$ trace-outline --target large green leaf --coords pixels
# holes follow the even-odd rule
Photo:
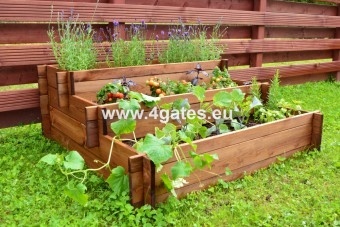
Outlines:
[[[140,105],[138,101],[136,99],[132,99],[128,100],[120,99],[119,103],[118,104],[120,109],[122,109],[126,111],[128,111],[129,110],[134,112],[135,111],[140,109]]]
[[[239,89],[234,89],[230,94],[233,101],[237,103],[241,103],[244,99],[245,95],[245,93],[244,93]]]
[[[205,97],[205,89],[203,87],[199,86],[194,86],[193,89],[192,93],[193,91],[193,93],[201,103],[204,101]]]
[[[139,102],[142,102],[143,101],[143,97],[141,93],[132,91],[129,91],[128,95],[130,99],[135,99]]]
[[[50,165],[52,165],[56,164],[57,160],[57,155],[55,154],[48,154],[46,155],[40,159],[40,162],[44,162]]]
[[[127,119],[121,119],[115,122],[111,123],[111,128],[112,130],[118,137],[122,135],[123,134],[127,134],[131,133],[135,130],[136,126],[136,120],[129,118]]]
[[[124,167],[118,166],[117,167],[111,170],[111,174],[110,175],[106,180],[113,192],[117,194],[120,194],[129,190],[129,181],[128,177],[125,173]]]
[[[219,107],[226,108],[230,107],[232,101],[230,93],[229,93],[225,91],[221,91],[217,93],[216,93],[213,98],[213,103],[214,105]]]
[[[170,159],[173,156],[172,147],[171,145],[165,145],[165,142],[151,134],[147,134],[144,139],[142,145],[138,146],[137,149],[139,152],[143,152],[146,153],[156,166],[159,167],[161,163],[166,161]]]
[[[191,173],[193,169],[192,170],[192,166],[187,162],[179,161],[171,168],[171,172],[173,179],[188,177]]]
[[[143,94],[141,94],[143,99],[144,104],[148,107],[152,107],[156,105],[160,100],[160,98],[158,97],[154,97]]]
[[[66,169],[79,170],[84,168],[84,164],[85,164],[84,160],[80,154],[76,151],[70,151],[66,157],[65,155],[64,166]]]
[[[69,183],[66,187],[64,191],[65,194],[72,199],[77,202],[84,206],[85,205],[87,204],[88,200],[88,195],[84,192],[86,191],[86,187],[84,184],[80,183],[76,185],[72,184],[74,183]]]

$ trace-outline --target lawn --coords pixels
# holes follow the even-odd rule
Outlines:
[[[146,205],[139,209],[134,209],[127,203],[128,196],[118,196],[111,195],[105,182],[95,175],[91,175],[87,189],[90,196],[90,202],[85,206],[81,206],[64,195],[63,190],[65,183],[65,178],[57,169],[39,163],[39,159],[49,153],[56,153],[67,152],[54,142],[44,138],[41,134],[41,124],[35,124],[0,130],[0,198],[1,202],[0,211],[0,226],[130,226],[166,226],[170,225],[183,226],[316,226],[324,225],[329,226],[340,226],[340,90],[340,82],[321,82],[290,86],[281,87],[281,95],[287,100],[302,100],[304,109],[309,110],[321,110],[324,115],[324,127],[322,145],[322,151],[301,152],[286,160],[280,159],[277,164],[236,181],[225,184],[221,184],[201,192],[195,192],[180,200],[170,198],[166,203],[159,205],[156,210]]]

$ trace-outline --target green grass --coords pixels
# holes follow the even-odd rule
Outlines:
[[[88,188],[90,196],[90,201],[86,207],[82,207],[63,195],[62,191],[65,184],[65,179],[59,172],[51,167],[47,167],[37,161],[46,154],[66,151],[57,144],[44,138],[41,134],[39,124],[0,130],[0,226],[30,226],[34,225],[51,226],[103,226],[112,225],[123,226],[144,225],[154,226],[159,225],[194,226],[285,226],[340,226],[340,111],[340,83],[318,82],[292,86],[286,86],[281,89],[281,95],[287,100],[302,100],[304,109],[311,110],[320,109],[324,115],[324,127],[322,145],[322,151],[301,152],[286,160],[239,180],[222,185],[216,186],[202,192],[196,192],[178,201],[172,198],[154,210],[147,206],[135,210],[127,203],[127,195],[119,198],[111,196],[104,181],[92,174]]]

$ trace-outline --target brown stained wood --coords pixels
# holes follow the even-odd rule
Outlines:
[[[329,74],[327,73],[323,73],[319,74],[308,74],[300,76],[289,77],[283,78],[281,80],[281,84],[284,85],[300,84],[308,82],[312,82],[323,81],[327,80],[329,78]]]
[[[59,143],[68,150],[75,150],[81,154],[85,161],[88,167],[93,168],[98,168],[106,161],[99,159],[101,158],[96,155],[98,152],[98,148],[91,148],[91,149],[83,147],[69,137],[62,131],[61,131],[54,127],[52,127],[51,130],[51,138]],[[104,168],[98,173],[101,174],[106,178],[109,176],[110,172],[108,169]],[[95,160],[99,160],[101,162],[96,162]],[[113,168],[116,166],[110,166]]]
[[[227,136],[222,134],[216,136],[203,139],[195,142],[197,145],[197,153],[203,153],[207,151],[212,150],[222,149],[226,147],[239,144],[248,141],[263,137],[293,128],[308,124],[311,125],[312,120],[313,116],[313,112],[309,112],[311,113],[306,113],[285,119],[280,120],[259,125],[247,128],[240,131],[235,131],[228,133],[228,139],[223,139]],[[187,144],[180,145],[186,157],[190,157],[189,152],[192,148]],[[166,162],[168,163],[175,161],[175,158],[173,158],[169,160]]]
[[[85,111],[86,119],[87,121],[92,120],[97,120],[98,116],[98,107],[96,106],[87,106],[86,108],[85,106]]]
[[[256,76],[258,80],[262,81],[263,80],[267,80],[272,78],[276,71],[279,69],[281,78],[286,78],[284,77],[290,78],[298,76],[301,76],[309,74],[319,74],[329,72],[335,72],[340,70],[340,61],[334,61],[332,62],[319,63],[311,64],[293,65],[287,66],[265,67],[257,67],[245,69],[239,69],[229,70],[231,77],[231,79],[239,81],[249,81],[252,77]]]
[[[270,84],[268,83],[262,83],[261,86],[261,98],[264,104],[265,103],[266,103],[268,99],[269,91]]]
[[[111,158],[110,165],[116,166],[119,165],[123,167],[127,170],[128,168],[128,158],[132,156],[139,154],[127,145],[117,140],[113,143],[112,155]],[[110,150],[112,142],[112,137],[108,136],[99,135],[99,141],[100,145],[99,150],[97,153],[98,157],[107,162],[109,157]]]
[[[47,78],[48,86],[50,86],[54,88],[57,88],[57,84],[58,84],[57,80],[57,76],[56,75],[58,71],[58,69],[52,66],[49,66],[48,64],[47,69]]]
[[[324,59],[328,59],[332,58],[332,50],[320,50],[316,51],[311,51],[291,52],[281,52],[265,53],[263,57],[263,63],[287,62],[294,61],[313,60]]]
[[[58,89],[57,87],[58,95],[58,103],[59,107],[68,107],[69,103],[68,86],[68,84],[60,84],[58,83],[57,85]]]
[[[59,12],[63,10],[68,13],[73,9],[80,14],[80,20],[85,22],[92,21],[104,21],[108,22],[115,18],[121,21],[128,22],[132,22],[144,20],[147,22],[168,22],[175,20],[181,17],[183,22],[190,22],[197,21],[197,15],[201,15],[200,19],[206,23],[214,23],[218,22],[230,24],[252,25],[275,25],[298,26],[311,26],[318,27],[322,26],[335,27],[339,24],[340,19],[334,16],[314,15],[308,15],[288,13],[258,12],[234,10],[214,9],[206,9],[202,15],[201,8],[161,6],[135,5],[125,4],[109,4],[99,3],[96,9],[96,13],[93,17],[93,13],[94,3],[80,3],[54,2],[54,12]],[[51,8],[50,4],[46,2],[29,2],[16,0],[9,3],[2,1],[0,3],[0,20],[7,21],[28,21],[43,22],[56,21],[56,14],[51,18],[50,12]]]
[[[125,75],[129,78],[129,75],[133,75],[133,77],[149,76],[158,75],[168,74],[181,73],[191,70],[196,67],[196,62],[189,62],[185,63],[180,63],[160,64],[137,66],[123,67],[109,68],[89,70],[80,71],[76,71],[71,73],[71,77],[73,77],[74,82],[90,81],[99,80],[114,79],[112,78],[118,79]],[[214,60],[212,61],[203,61],[199,62],[201,65],[202,69],[207,70],[211,70],[220,65],[220,60]]]
[[[304,39],[314,39],[316,38],[321,39],[328,38],[330,39],[335,38],[335,29],[333,28],[325,28],[319,27],[321,28],[297,27],[266,27],[265,32],[265,38],[292,38],[299,39],[297,38]]]
[[[162,6],[172,6],[185,7],[206,8],[228,9],[243,10],[252,10],[253,1],[231,1],[217,0],[211,1],[207,0],[185,1],[162,0],[125,0],[126,4],[134,4]]]
[[[268,0],[267,7],[267,11],[285,13],[285,12],[289,12],[297,14],[304,14],[323,15],[336,16],[336,7],[334,6],[310,4],[299,3],[286,1]]]
[[[155,187],[155,167],[153,163],[148,158],[144,156],[143,159],[143,179],[144,185],[143,189],[144,195],[144,202],[145,204],[149,204],[154,207],[155,205],[155,198],[156,194]]]
[[[310,148],[314,148],[318,150],[321,150],[322,134],[323,119],[323,115],[320,113],[314,113],[313,117],[312,132],[311,145],[313,146]]]
[[[0,112],[4,112],[8,111],[19,110],[29,109],[39,107],[40,103],[39,94],[39,90],[37,89],[24,89],[20,90],[6,91],[0,92]]]
[[[70,138],[80,145],[83,146],[85,142],[86,136],[86,130],[85,125],[75,120],[64,113],[52,107],[50,109],[51,126],[61,131]]]
[[[0,67],[0,86],[16,85],[21,84],[35,83],[39,81],[38,80],[36,69],[36,66],[33,65],[29,66],[21,65],[23,66],[6,66]]]
[[[233,170],[231,175],[225,176],[227,175],[223,175],[222,174],[220,178],[216,177],[212,177],[198,183],[190,184],[189,185],[182,188],[176,190],[176,192],[179,198],[183,197],[187,194],[191,192],[204,189],[209,187],[217,183],[219,179],[221,179],[225,181],[229,181],[236,180],[236,179],[244,177],[246,175],[254,173],[257,170],[267,167],[272,164],[276,162],[278,157],[289,157],[291,156],[298,151],[305,149],[305,147],[298,147],[298,148],[288,151],[285,153],[263,160],[260,161],[247,166],[242,167],[238,169]],[[156,203],[159,203],[165,201],[170,195],[170,193],[164,193],[166,194],[157,195],[156,198]]]
[[[47,73],[47,69],[46,65],[39,65],[37,66],[38,80],[39,94],[42,95],[47,95],[48,93]]]
[[[138,206],[144,205],[144,190],[143,169],[143,156],[145,155],[137,155],[129,157],[129,161],[128,163],[129,167],[128,171],[129,175],[130,197],[131,204],[135,207],[140,207]]]
[[[85,142],[85,146],[89,148],[97,147],[99,146],[99,142],[98,125],[98,121],[94,120],[89,120],[91,121],[86,121],[86,133]]]
[[[193,183],[210,178],[213,174],[223,175],[227,167],[232,171],[239,168],[286,152],[297,147],[309,147],[310,145],[312,125],[308,124],[297,127],[252,140],[245,141],[245,142],[230,146],[228,146],[215,150],[209,150],[207,154],[217,154],[219,158],[212,163],[211,169],[204,169],[210,172],[202,171],[197,171],[186,179],[188,182]],[[157,190],[162,191],[162,183],[160,176],[165,173],[171,174],[171,168],[175,162],[172,163],[164,164],[162,169],[156,176],[156,186]],[[192,163],[192,158],[187,159]],[[227,135],[224,139],[228,140]]]
[[[48,99],[49,101],[48,95],[40,95],[40,106],[41,114],[44,115],[48,115],[49,113],[49,104]]]
[[[3,128],[17,126],[25,124],[37,123],[41,121],[40,107],[36,107],[34,108],[22,109],[10,111],[2,112],[0,109],[0,128]]]
[[[51,139],[51,128],[50,115],[48,114],[43,114],[45,115],[41,115],[41,120],[42,134],[46,137],[50,139]]]

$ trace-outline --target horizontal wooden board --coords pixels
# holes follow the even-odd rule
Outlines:
[[[38,81],[37,70],[35,65],[30,65],[26,66],[22,65],[24,66],[8,66],[0,67],[0,86],[17,85],[22,84],[37,83]]]
[[[329,50],[340,49],[340,39],[323,39],[285,40],[274,40],[270,39],[260,40],[229,40],[225,39],[220,41],[219,43],[225,47],[224,53],[230,55],[234,54],[257,53],[287,52],[298,52],[318,50]],[[0,46],[0,66],[34,65],[41,64],[53,64],[55,62],[48,44],[41,44],[39,45],[10,45]],[[160,47],[161,49],[165,48],[166,42],[163,42]],[[31,53],[34,53],[34,58],[30,57]]]
[[[340,70],[340,61],[332,61],[334,62],[317,63],[311,64],[291,65],[287,66],[267,67],[258,67],[243,69],[233,69],[229,70],[232,80],[250,81],[252,77],[256,76],[258,80],[267,80],[272,78],[276,71],[276,70],[280,70],[280,75],[282,78],[287,77],[287,78],[312,74],[319,74],[328,72],[335,72]]]
[[[226,167],[232,171],[240,168],[287,152],[297,147],[307,147],[311,145],[311,136],[312,124],[304,125],[276,133],[263,137],[237,144],[232,146],[228,146],[217,150],[208,151],[209,154],[217,154],[220,159],[213,162],[211,169],[205,169],[209,172],[199,170],[185,179],[190,183],[190,184],[208,179],[216,173],[220,176],[224,175]],[[162,170],[156,174],[156,180],[155,182],[157,190],[156,194],[161,194],[165,192],[160,176],[165,173],[170,174],[171,172],[171,168],[175,163],[168,163],[170,164],[165,164]],[[191,157],[188,161],[192,161]]]
[[[16,90],[10,91],[0,92],[0,112],[3,112],[15,110],[21,110],[39,107],[40,106],[39,93],[38,89],[25,89],[21,90]]]
[[[75,13],[79,13],[81,21],[112,21],[113,18],[126,22],[132,22],[144,20],[147,22],[167,22],[176,21],[179,17],[184,22],[193,22],[197,21],[197,15],[200,15],[200,20],[206,23],[214,23],[221,22],[222,24],[261,25],[301,26],[320,27],[337,27],[340,22],[340,18],[335,16],[315,15],[308,15],[288,13],[258,12],[235,10],[214,9],[206,8],[203,15],[200,8],[185,7],[157,6],[141,5],[119,4],[109,4],[99,3],[96,8],[96,12],[94,15],[94,4],[88,3],[60,2],[54,2],[53,7],[53,12],[59,12],[64,11],[66,18],[71,10]],[[0,20],[7,21],[37,21],[47,22],[58,20],[56,15],[51,16],[51,4],[48,2],[14,0],[9,3],[3,0],[0,3]]]

